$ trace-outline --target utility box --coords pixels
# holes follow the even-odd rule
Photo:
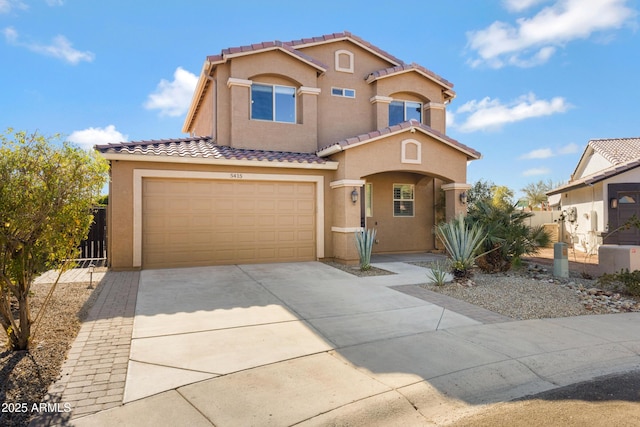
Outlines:
[[[569,277],[568,258],[568,245],[565,243],[559,242],[554,244],[554,277],[567,278]]]

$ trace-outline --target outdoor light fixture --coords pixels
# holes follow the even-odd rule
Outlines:
[[[610,201],[610,206],[612,209],[616,209],[618,206],[618,199],[616,198],[611,198]]]
[[[358,199],[358,192],[356,188],[354,187],[353,191],[351,193],[351,201],[355,204],[357,203]]]
[[[459,197],[461,204],[465,205],[467,202],[467,193],[465,192],[461,192],[463,193],[460,193]]]

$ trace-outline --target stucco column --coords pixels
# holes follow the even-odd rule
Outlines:
[[[389,105],[394,98],[383,96],[378,95],[370,98],[371,105],[372,103],[375,107],[375,111],[376,129],[381,129],[385,128],[389,126]]]
[[[250,113],[249,109],[250,103],[250,89],[253,82],[249,80],[234,78],[228,78],[227,85],[230,90],[230,128],[229,142],[232,147],[238,142],[237,140],[236,131],[237,127],[233,125],[236,121],[241,122],[249,117]]]
[[[331,182],[330,185],[332,196],[332,224],[331,228],[333,245],[333,250],[334,258],[338,261],[348,263],[357,263],[359,259],[358,253],[355,244],[355,232],[361,230],[361,206],[360,202],[361,192],[360,190],[366,181],[358,179],[345,179]],[[357,191],[357,201],[354,203],[352,199],[352,192]]]
[[[434,129],[444,134],[446,133],[446,113],[445,104],[441,103],[430,102],[424,105],[424,115],[425,119],[424,123]]]
[[[467,210],[466,201],[466,197],[461,199],[461,194],[465,193],[471,188],[471,184],[461,183],[451,183],[440,186],[445,193],[445,198],[446,214],[445,220],[448,221],[455,218],[461,214],[466,215]]]

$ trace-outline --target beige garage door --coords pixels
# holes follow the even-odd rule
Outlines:
[[[206,265],[248,263],[303,261],[316,260],[315,215],[315,184],[294,182],[266,182],[260,181],[145,178],[143,182],[142,219],[142,268],[159,268]]]

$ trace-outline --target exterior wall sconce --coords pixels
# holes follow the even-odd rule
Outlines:
[[[616,198],[611,198],[610,201],[610,206],[612,209],[616,209],[618,206],[618,199]]]
[[[461,204],[466,205],[467,201],[467,193],[465,192],[461,192],[459,196],[459,201],[460,199]]]
[[[351,193],[351,200],[353,204],[356,204],[358,200],[358,192],[356,188],[354,187],[353,191]]]

